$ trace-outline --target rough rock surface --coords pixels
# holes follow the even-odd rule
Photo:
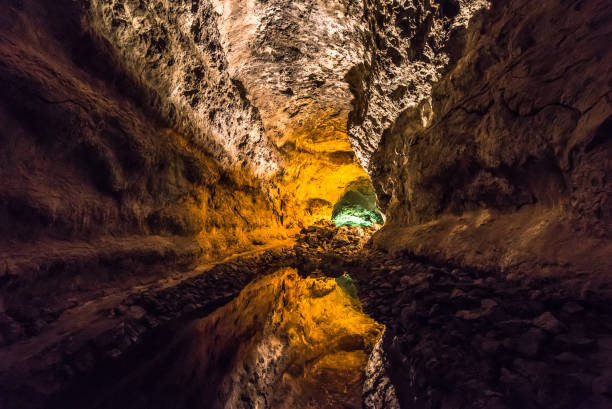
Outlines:
[[[394,107],[376,103],[356,89],[356,108],[351,117],[355,125],[367,119],[369,110],[381,107],[372,117],[389,119],[379,132],[383,135],[377,145],[376,133],[350,130],[354,147],[361,140],[371,141],[373,146],[368,169],[378,196],[380,209],[387,215],[388,235],[377,242],[382,247],[408,248],[419,254],[453,260],[480,267],[495,266],[527,272],[549,267],[553,272],[590,270],[604,275],[610,269],[611,177],[610,122],[612,117],[611,84],[612,53],[609,46],[612,37],[612,7],[608,1],[591,0],[578,3],[560,2],[496,1],[473,17],[467,29],[462,28],[448,45],[454,51],[444,71],[436,70],[435,82],[415,106],[405,108],[396,118],[386,112],[396,112]],[[409,74],[395,73],[374,77],[368,90],[388,81],[395,83],[410,79]],[[422,66],[418,56],[399,59],[410,66]],[[425,44],[439,43],[426,36]],[[437,27],[435,19],[425,27]],[[413,226],[403,231],[392,227]],[[386,60],[379,54],[379,64]],[[442,55],[433,49],[434,56]]]
[[[336,276],[348,271],[343,269],[349,259],[357,262],[362,256],[361,251],[372,235],[380,226],[374,225],[369,228],[364,228],[360,226],[342,226],[338,228],[331,222],[314,225],[302,230],[297,238],[294,248],[296,255],[298,272],[303,275],[323,274],[329,276]]]
[[[612,284],[594,285],[586,273],[572,279],[543,279],[519,280],[502,277],[487,272],[433,264],[427,260],[405,255],[391,255],[367,248],[357,258],[350,256],[319,264],[319,270],[338,275],[347,270],[354,280],[365,311],[387,327],[380,348],[376,348],[370,359],[380,361],[376,372],[369,369],[364,396],[364,405],[375,408],[396,407],[387,394],[389,380],[401,407],[485,409],[500,408],[608,408],[612,403],[612,395],[609,388],[609,374],[612,367],[612,328],[609,324],[612,317],[609,301],[612,294]],[[325,234],[306,231],[297,249],[315,259],[325,260]],[[379,388],[367,385],[380,380]],[[328,228],[331,237],[336,229]]]
[[[390,365],[388,357],[383,347],[383,341],[385,337],[384,331],[374,347],[368,359],[364,372],[365,379],[363,388],[362,403],[364,409],[400,409],[394,385],[389,377]]]
[[[143,2],[118,0],[114,1],[92,1],[90,5],[91,25],[94,31],[109,42],[118,55],[117,61],[149,90],[156,110],[174,126],[184,133],[191,136],[223,164],[243,165],[260,175],[277,170],[279,157],[263,131],[257,108],[251,104],[239,79],[230,76],[226,54],[223,49],[217,21],[218,15],[212,2],[173,1]]]
[[[369,0],[364,3],[364,26],[368,28],[363,33],[365,50],[364,57],[360,64],[356,65],[347,73],[346,78],[354,95],[353,109],[349,117],[349,136],[356,155],[363,167],[369,171],[378,165],[372,162],[373,155],[391,127],[407,109],[417,110],[424,122],[431,121],[432,87],[455,61],[461,50],[461,46],[472,17],[489,6],[487,0],[455,0],[437,1],[421,0],[406,2],[391,0]]]
[[[132,74],[149,95],[150,105],[180,131],[193,137],[196,144],[212,152],[221,163],[235,167],[242,166],[268,181],[266,189],[278,210],[290,223],[307,225],[320,218],[328,217],[332,206],[350,182],[365,175],[351,149],[345,129],[352,96],[343,75],[363,59],[363,5],[357,1],[325,2],[308,0],[292,1],[162,1],[154,3],[115,0],[91,2],[89,16],[93,30],[110,44],[119,64]]]
[[[200,259],[215,259],[282,235],[280,216],[254,176],[245,172],[225,168],[209,152],[203,151],[174,129],[152,109],[131,75],[122,70],[83,19],[82,5],[69,1],[40,4],[34,1],[9,1],[0,17],[0,78],[3,84],[0,102],[0,282],[0,311],[21,325],[5,343],[36,333],[68,306],[70,297],[76,296],[83,301],[106,288],[119,287],[157,278],[173,270],[188,268]]]

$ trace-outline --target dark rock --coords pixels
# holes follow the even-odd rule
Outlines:
[[[594,379],[592,384],[592,388],[595,393],[608,395],[612,397],[612,372],[606,372],[605,374]]]
[[[456,288],[452,291],[450,299],[460,298],[464,298],[466,297],[466,293],[462,289]]]
[[[480,310],[461,310],[456,312],[455,316],[462,319],[470,321],[479,319],[483,316],[483,312]]]
[[[595,345],[595,340],[588,338],[581,334],[561,334],[554,337],[553,343],[559,347],[567,349],[578,352],[592,349]]]
[[[562,332],[567,331],[567,327],[549,312],[546,312],[541,315],[533,320],[533,324],[537,327],[542,329],[548,332],[556,334]]]
[[[565,303],[562,308],[563,312],[567,313],[568,314],[576,314],[581,312],[584,311],[584,307],[583,307],[579,304],[573,301],[572,301]]]
[[[506,368],[502,368],[500,372],[500,376],[499,381],[504,387],[508,394],[516,394],[520,398],[525,398],[533,395],[533,389],[531,383],[527,379],[512,371]]]
[[[583,359],[576,355],[570,352],[563,352],[557,355],[556,355],[554,359],[558,362],[565,364],[578,366],[582,366],[583,365],[585,361]]]
[[[532,357],[536,355],[539,351],[542,344],[547,337],[545,333],[541,330],[537,328],[531,328],[526,332],[521,335],[516,341],[516,350],[522,354],[528,357]]]
[[[497,353],[501,345],[502,344],[498,341],[487,337],[483,341],[481,346],[483,351],[487,354],[493,355]]]

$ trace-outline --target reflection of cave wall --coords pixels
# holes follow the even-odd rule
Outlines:
[[[206,317],[192,321],[171,336],[167,342],[159,346],[154,360],[136,355],[128,370],[114,374],[111,387],[102,388],[92,379],[91,389],[96,391],[93,398],[85,392],[83,398],[91,408],[188,408],[196,407],[245,409],[250,408],[360,408],[364,377],[363,368],[382,331],[382,326],[363,313],[359,302],[352,294],[355,290],[350,281],[330,278],[302,278],[291,268],[267,276],[250,284],[232,301]],[[83,407],[82,403],[68,395],[64,407]]]
[[[376,196],[369,179],[364,178],[348,185],[347,190],[339,200],[334,204],[332,212],[332,220],[338,225],[357,225],[368,226],[375,223],[379,224],[383,224],[383,218],[377,207],[376,200]]]

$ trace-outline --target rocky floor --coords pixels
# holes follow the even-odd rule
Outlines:
[[[335,275],[348,272],[355,281],[366,312],[387,327],[383,346],[388,362],[387,374],[395,385],[395,392],[403,408],[475,409],[544,408],[579,408],[612,408],[612,285],[591,281],[586,273],[571,280],[557,279],[518,280],[495,272],[474,271],[447,266],[434,265],[424,260],[401,254],[395,256],[368,249],[359,250],[359,244],[368,233],[353,229],[319,226],[304,230],[296,245],[296,254],[314,263],[314,268]],[[388,407],[379,401],[371,404],[372,408]],[[364,398],[376,391],[366,390]]]
[[[130,362],[154,359],[178,330],[234,299],[249,282],[287,266],[295,267],[302,277],[350,277],[355,284],[365,312],[386,327],[383,337],[374,348],[366,366],[362,400],[364,408],[499,409],[525,408],[542,409],[610,409],[612,403],[612,285],[592,280],[587,273],[569,279],[533,278],[529,280],[490,271],[478,271],[437,264],[406,254],[391,255],[369,247],[369,240],[378,228],[336,227],[329,223],[320,223],[300,231],[293,248],[279,247],[230,259],[195,271],[102,297],[66,311],[39,334],[0,350],[0,407],[15,408],[49,407],[49,398],[53,397],[53,408],[81,407],[93,390],[82,387],[80,380],[106,394],[118,367],[131,372]]]

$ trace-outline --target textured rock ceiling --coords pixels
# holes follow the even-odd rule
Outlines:
[[[466,26],[471,15],[487,3],[474,0],[457,3],[451,13],[440,10],[438,5],[417,3],[402,6],[393,2],[323,1],[265,1],[142,2],[116,0],[92,2],[93,20],[99,34],[109,40],[121,55],[123,63],[160,97],[160,110],[185,132],[193,134],[199,142],[229,166],[245,166],[259,176],[272,179],[280,188],[279,207],[286,218],[308,224],[320,218],[329,218],[333,204],[340,198],[348,184],[366,175],[360,166],[368,168],[370,156],[378,145],[382,133],[403,109],[428,99],[431,86],[450,58],[442,50],[451,37]],[[381,79],[373,89],[367,89],[368,105],[357,107],[364,119],[358,124],[352,121],[350,143],[346,125],[353,106],[351,86],[364,92],[363,86],[374,77]],[[375,61],[381,41],[386,50],[387,60]],[[372,65],[367,78],[359,75],[363,67]],[[376,33],[378,29],[388,32],[384,40]],[[417,55],[416,62],[412,62],[406,53]],[[419,27],[428,21],[425,31]]]

